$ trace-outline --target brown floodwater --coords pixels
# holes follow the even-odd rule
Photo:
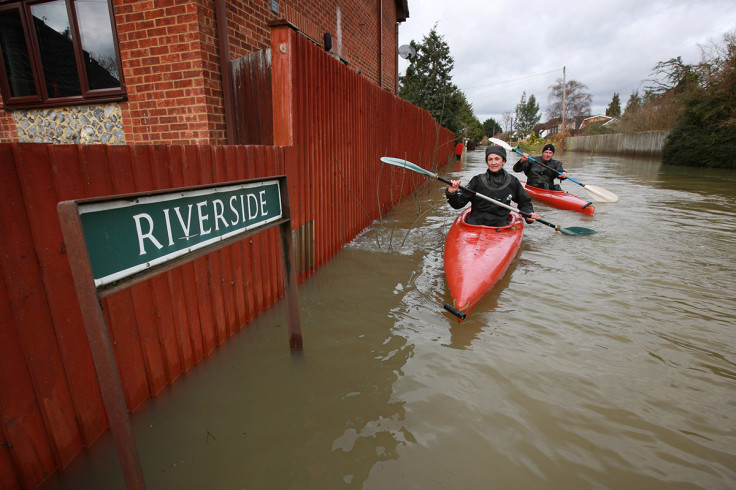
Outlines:
[[[443,272],[443,239],[457,212],[445,203],[441,183],[431,182],[368,229],[298,288],[305,350],[296,356],[289,353],[284,304],[280,303],[132,416],[147,486],[152,489],[601,489],[606,488],[733,489],[736,481],[736,171],[663,166],[656,160],[571,154],[558,155],[575,180],[612,190],[621,198],[617,204],[597,204],[593,218],[536,204],[542,218],[565,227],[582,226],[599,232],[589,236],[566,236],[540,224],[526,227],[521,249],[505,276],[462,324],[441,308],[449,299]],[[109,432],[61,474],[50,479],[45,489],[121,489],[125,486]],[[480,149],[445,174],[465,181],[485,169]],[[583,188],[565,181],[564,189],[585,197]]]

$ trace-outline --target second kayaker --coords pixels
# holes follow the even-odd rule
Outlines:
[[[530,223],[541,217],[534,212],[531,198],[517,178],[504,170],[503,167],[506,162],[506,150],[500,146],[488,146],[485,151],[485,159],[488,169],[485,173],[474,176],[466,188],[486,196],[507,205],[514,201],[520,210],[527,215],[526,221]],[[510,210],[464,192],[459,189],[461,180],[451,180],[446,190],[446,196],[449,204],[455,209],[461,209],[470,202],[472,206],[471,211],[466,220],[468,224],[491,226],[505,226],[509,224]]]
[[[554,183],[555,178],[562,180],[568,177],[560,161],[553,159],[555,148],[553,144],[546,144],[543,148],[542,155],[538,157],[534,157],[532,162],[527,153],[523,153],[521,158],[513,167],[514,172],[524,172],[527,178],[527,185],[548,190],[561,190],[560,186]]]

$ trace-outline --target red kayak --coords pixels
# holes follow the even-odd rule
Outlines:
[[[592,216],[596,209],[592,206],[592,202],[587,201],[573,194],[564,191],[548,190],[529,186],[524,182],[524,187],[527,192],[532,198],[550,205],[559,209],[570,210],[580,212],[586,215]]]
[[[446,279],[453,301],[452,305],[445,305],[445,308],[463,320],[470,311],[493,287],[503,276],[520,248],[525,222],[517,212],[511,212],[512,221],[509,225],[502,227],[490,227],[465,223],[465,216],[471,211],[469,207],[455,220],[446,237],[444,253],[444,263]]]

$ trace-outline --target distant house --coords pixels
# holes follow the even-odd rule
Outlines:
[[[577,130],[580,131],[584,130],[589,125],[598,123],[600,124],[604,124],[614,119],[614,118],[610,116],[600,115],[596,115],[594,116],[589,116],[583,119],[582,120]]]
[[[604,124],[616,119],[615,118],[603,115],[586,115],[582,116],[577,116],[567,121],[567,132],[573,136],[580,133],[590,124],[599,123]],[[555,118],[546,122],[536,125],[533,129],[538,136],[545,138],[549,138],[560,133],[561,127],[561,118]]]
[[[559,133],[560,128],[560,124],[561,118],[555,118],[546,122],[536,125],[533,129],[534,133],[541,137],[546,138],[551,137]]]

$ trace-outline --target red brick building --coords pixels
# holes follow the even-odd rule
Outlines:
[[[364,0],[346,3],[335,0],[100,0],[85,2],[73,0],[35,1],[0,1],[0,142],[93,143],[122,144],[151,143],[227,143],[226,93],[222,82],[230,61],[270,47],[270,23],[284,20],[342,60],[345,64],[389,91],[396,92],[398,27],[408,16],[407,0]]]

